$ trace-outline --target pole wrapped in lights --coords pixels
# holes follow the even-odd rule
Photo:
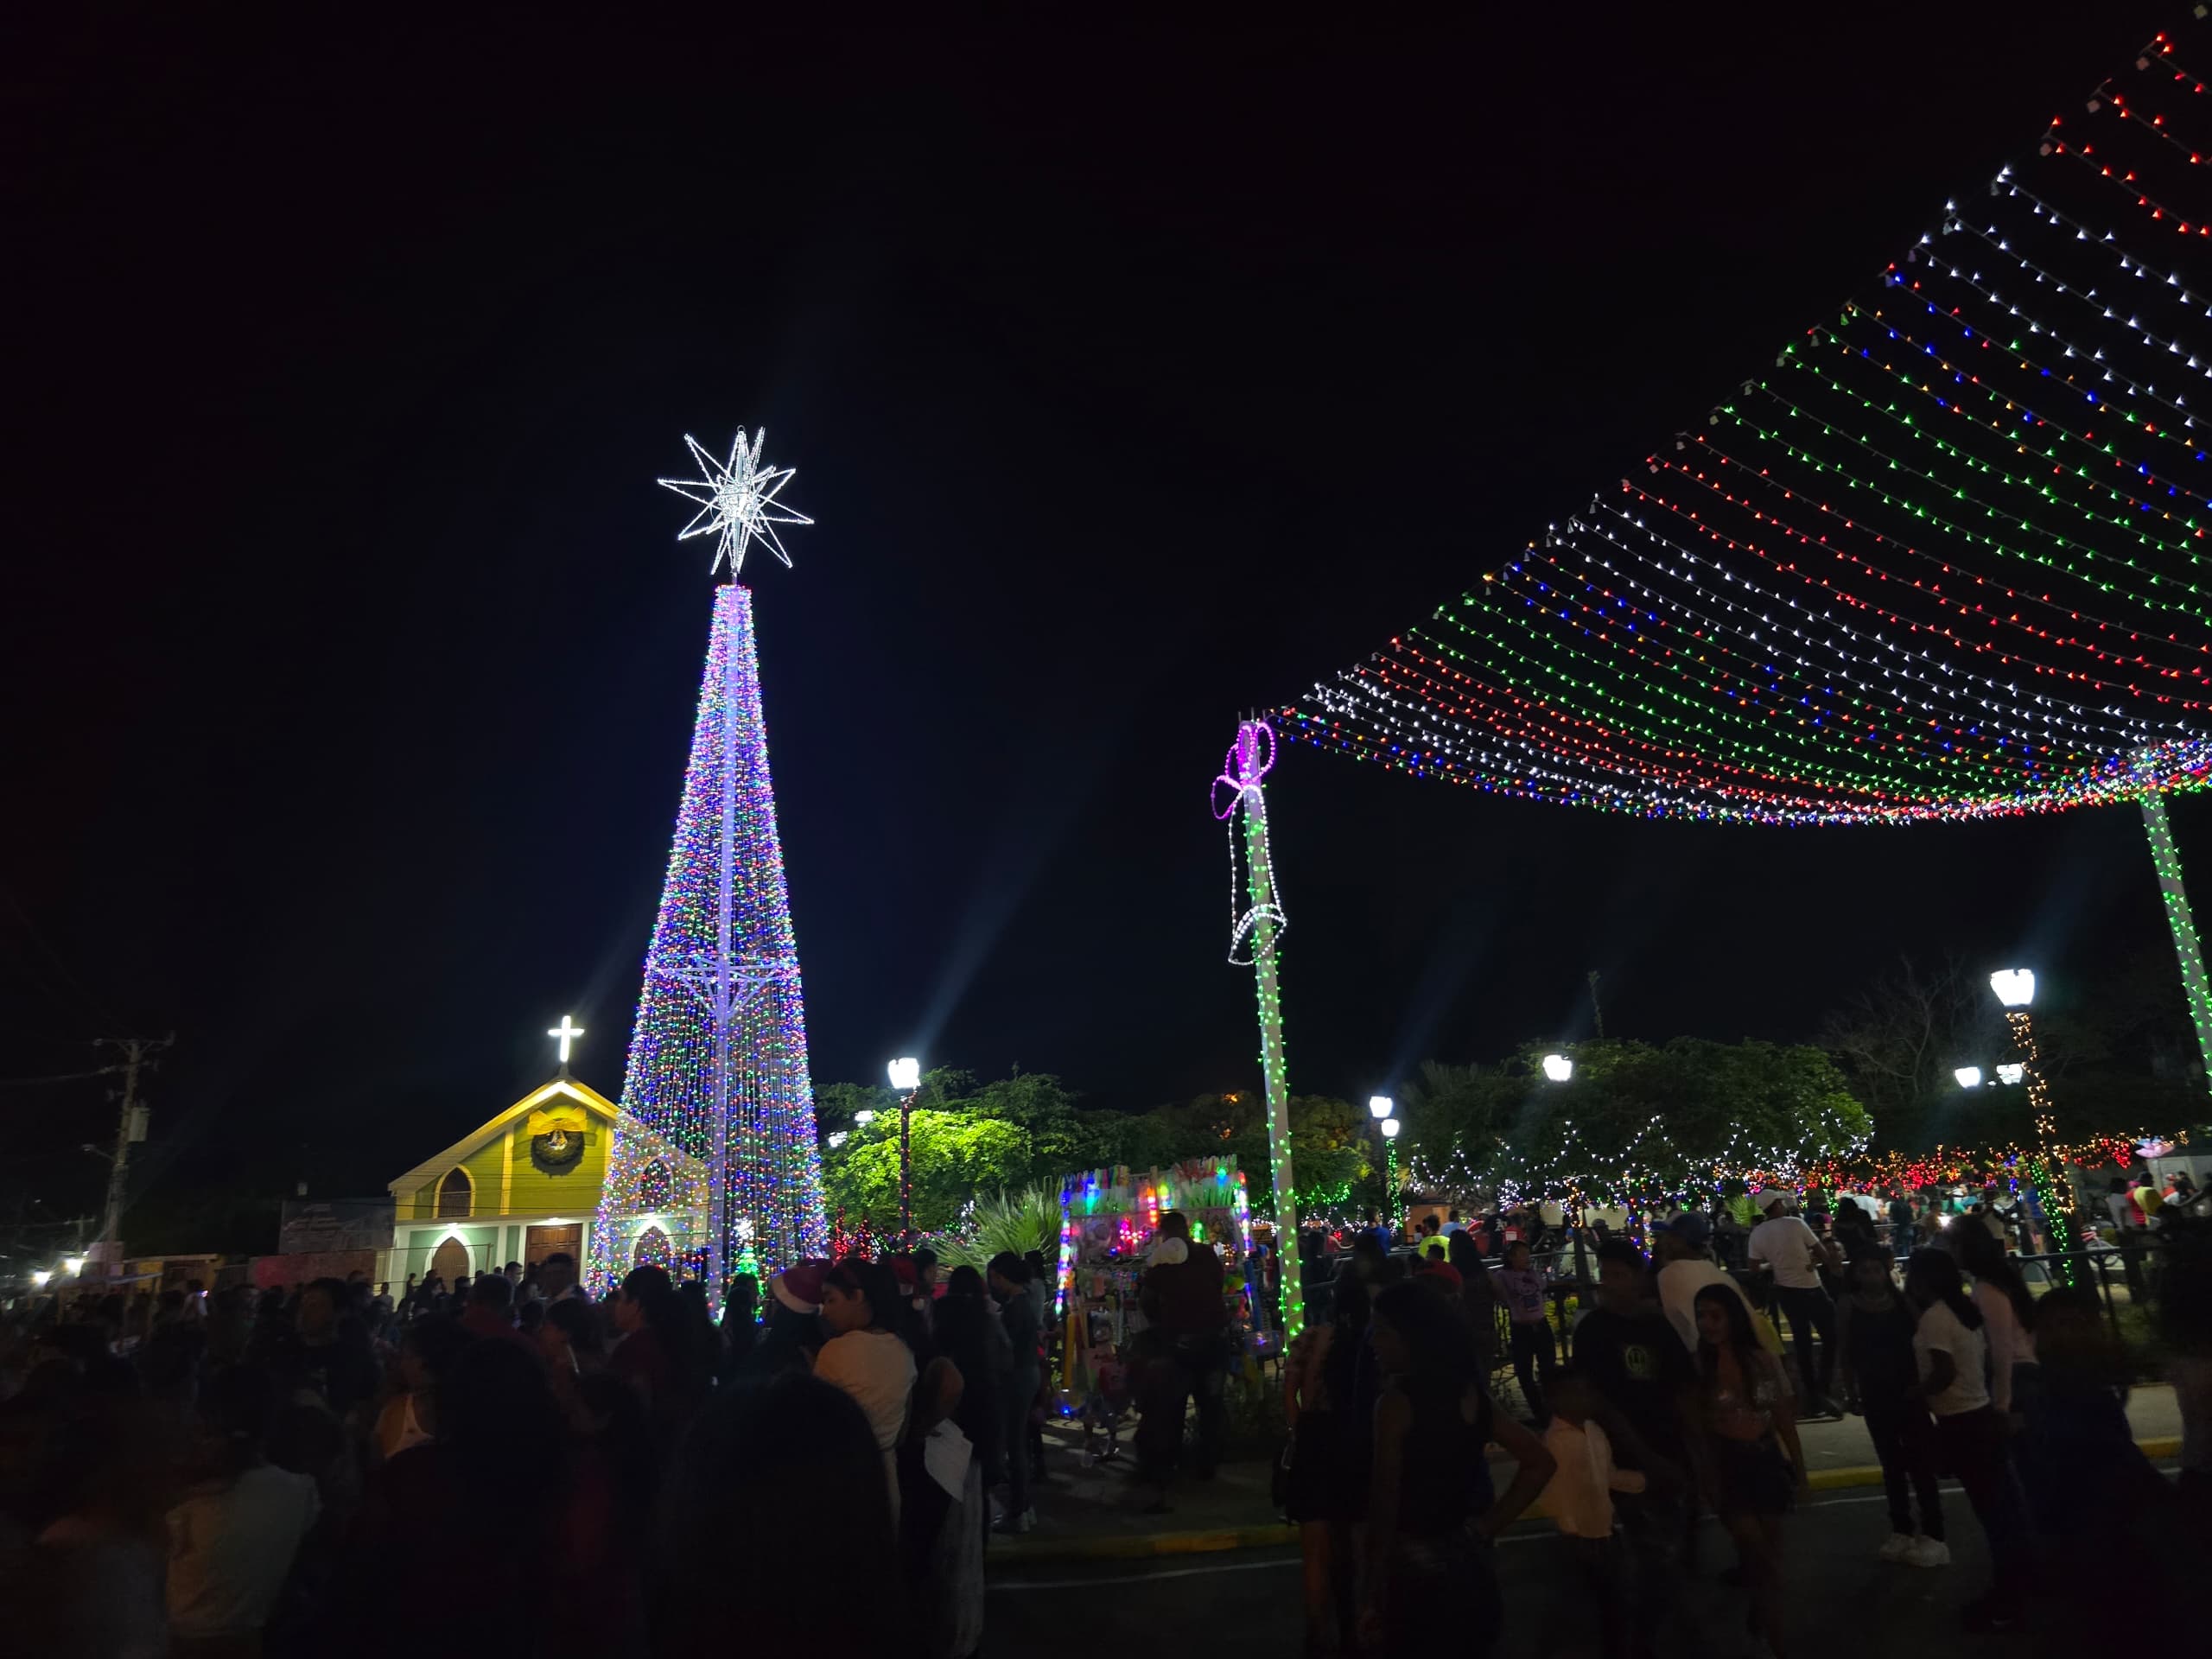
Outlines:
[[[1478,586],[1281,714],[1283,734],[1404,771],[1523,798],[1702,821],[1809,825],[1970,819],[2127,800],[2212,781],[2212,471],[2192,402],[2212,375],[2212,283],[2178,269],[2212,213],[2210,100],[2174,97],[2174,41],[2162,37],[2101,92],[2088,134],[2047,136],[2041,154],[1999,172],[1987,198],[1947,205],[1938,228],[1640,469],[1488,574]],[[2184,203],[2190,241],[2163,240]]]
[[[911,1120],[913,1103],[920,1085],[921,1068],[918,1058],[901,1058],[891,1061],[887,1070],[890,1084],[900,1097],[899,1162],[900,1242],[902,1249],[912,1250],[915,1242],[912,1205],[912,1174],[911,1147]]]
[[[644,974],[620,1102],[637,1131],[619,1125],[612,1141],[589,1272],[595,1290],[626,1273],[646,1190],[666,1185],[671,1148],[704,1166],[703,1192],[673,1198],[704,1211],[703,1225],[678,1249],[716,1291],[743,1249],[767,1273],[828,1247],[800,977],[768,760],[750,592],[734,580],[715,588],[706,664],[674,837]],[[748,447],[741,434],[728,471],[706,459],[707,478],[685,493],[703,507],[684,534],[720,533],[717,557],[735,575],[748,541],[759,538],[787,563],[772,525],[805,520],[774,510],[774,493],[791,474],[760,470],[758,438]]]
[[[2204,963],[2163,796],[2153,790],[2141,796],[2141,810],[2152,859],[2173,940],[2183,988],[2208,1083],[2212,1084],[2212,985],[2209,985]]]
[[[1288,923],[1275,887],[1262,781],[1277,758],[1277,735],[1265,721],[1243,721],[1210,791],[1213,815],[1230,828],[1230,963],[1254,967],[1258,993],[1262,1070],[1268,1100],[1269,1147],[1276,1213],[1275,1246],[1283,1266],[1279,1275],[1282,1338],[1287,1344],[1303,1329],[1303,1300],[1295,1270],[1299,1224],[1278,975],[1279,941]]]
[[[2063,1259],[2075,1246],[2073,1221],[2074,1193],[2071,1181],[2065,1176],[2046,1080],[2043,1074],[2030,1013],[2037,983],[2031,969],[2018,969],[1995,971],[1990,980],[2018,1052],[2038,1138],[2033,1177],[2051,1250],[2061,1257],[2061,1272],[2071,1281],[2072,1267]]]

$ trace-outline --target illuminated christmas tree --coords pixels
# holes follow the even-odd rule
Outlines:
[[[649,947],[620,1103],[638,1128],[616,1132],[591,1254],[594,1288],[627,1271],[646,1233],[657,1228],[714,1287],[743,1255],[769,1272],[827,1247],[800,977],[769,769],[750,591],[735,582],[747,547],[756,539],[789,566],[774,524],[810,522],[775,501],[791,470],[760,467],[760,440],[740,434],[726,464],[685,439],[703,469],[699,480],[660,480],[702,507],[678,539],[718,533],[715,568],[728,563],[731,581],[715,590],[704,680],[659,912]],[[671,1147],[704,1166],[703,1191],[687,1191],[666,1166]]]

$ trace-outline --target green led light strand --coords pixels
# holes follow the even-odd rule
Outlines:
[[[1231,843],[1232,963],[1252,965],[1255,976],[1275,1214],[1282,1337],[1286,1345],[1303,1330],[1303,1298],[1298,1272],[1298,1211],[1278,972],[1281,934],[1287,924],[1274,883],[1262,779],[1274,765],[1279,749],[1275,731],[1263,721],[1241,721],[1236,737],[1212,786],[1215,817],[1230,823]],[[1237,855],[1241,846],[1247,907],[1238,913]]]
[[[1890,491],[1837,462],[1826,460],[1730,405],[1721,405],[1716,416],[1770,443],[1816,474],[1839,478],[1847,487],[1865,490],[1882,504],[1955,537],[1969,546],[1980,547],[2005,557],[2036,563],[2072,576],[2103,594],[2116,594],[2147,609],[2182,615],[2198,624],[2212,620],[2212,613],[2183,603],[2142,594],[2100,575],[2083,573],[2070,562],[2022,550],[1993,536],[1966,528],[1927,504]],[[1826,435],[1840,436],[1866,450],[1889,469],[1930,484],[1947,493],[1948,488],[1816,416],[1802,416]],[[2098,565],[2124,563],[2082,543],[2043,531],[2066,549]],[[2032,530],[2040,528],[1975,499],[1991,518],[2010,518]],[[2196,595],[2200,591],[2192,583],[2163,583]]]
[[[2141,796],[2140,805],[2152,856],[2175,945],[2182,980],[2209,1086],[2212,1086],[2212,984],[2208,984],[2205,967],[2184,884],[2179,856],[2170,830],[2164,796],[2154,790]]]
[[[2087,467],[2062,455],[2058,442],[2039,451],[2028,449],[2018,428],[1989,417],[1976,416],[1931,384],[1914,379],[1906,370],[1839,334],[1821,337],[1846,357],[1875,368],[1909,391],[2005,443],[2012,454],[2050,462],[2053,474],[2075,478],[2139,512],[2154,512],[2171,524],[2177,521],[2201,538],[2202,532],[2193,518],[2177,518],[2171,510],[2106,482]],[[1921,357],[1951,375],[1951,387],[1972,392],[2031,423],[2037,431],[2086,448],[2115,469],[2165,486],[2169,494],[2184,497],[2200,505],[2212,505],[2212,499],[2139,461],[2132,465],[2109,443],[2101,445],[2045,415],[2035,413],[1895,326],[1884,327],[1877,315],[1855,309],[1850,314],[1866,326],[1883,328],[1887,337],[1916,346]],[[1996,473],[2015,486],[2049,494],[2044,486],[2003,474],[2000,468],[1938,438],[1932,429],[1899,415],[1894,404],[1885,404],[1845,387],[1836,377],[1793,346],[1783,353],[1783,365],[1809,376],[1834,395],[1907,428],[1916,435],[1980,471]],[[2181,550],[2191,564],[2212,563],[2186,549]],[[2088,512],[2078,503],[2069,502],[2076,511]]]
[[[2047,594],[2025,591],[1963,568],[1942,556],[1884,534],[1819,498],[1795,490],[1768,469],[1741,459],[1700,435],[1694,440],[1697,452],[1758,483],[1784,499],[1837,520],[1841,531],[1864,537],[1948,577],[1993,591],[2009,603],[2029,605],[2103,632],[2125,635],[2131,644],[2142,644],[2144,630],[2069,606]],[[1835,545],[1830,533],[1815,536],[1790,525],[1776,513],[1764,512],[1725,490],[1694,467],[1655,454],[1647,463],[1654,472],[1664,470],[1719,494],[1732,505],[1814,552],[1831,554],[1871,578],[1942,597],[1941,585],[1933,575],[1923,579],[1893,574],[1873,562]],[[1982,606],[1958,606],[1963,614],[1982,618],[1994,626],[2012,626],[2057,647],[2086,649],[2109,664],[2143,666],[2164,676],[2207,675],[2204,669],[2164,669],[2140,656],[2121,658],[2070,636],[2061,636],[2024,621],[2016,612],[1998,616]],[[2154,633],[2152,640],[2212,658],[2212,641],[2184,642],[2171,633]],[[2078,672],[2037,664],[2038,672],[2079,679]],[[1676,504],[1666,503],[1670,511],[1699,517]],[[1776,556],[1764,555],[1770,563],[1793,569]],[[1624,488],[1641,495],[1644,493],[1624,480]]]
[[[1991,640],[1969,639],[1948,625],[1915,620],[1802,567],[1796,558],[1778,554],[1745,536],[1728,539],[1730,548],[1749,552],[1779,575],[1787,575],[1817,590],[1822,595],[1891,626],[1909,636],[1927,633],[1940,638],[1952,649],[1994,657],[1999,666],[2069,682],[2076,693],[2124,694],[2133,698],[2212,711],[2211,704],[2123,682],[2104,680],[2079,670],[2052,667],[2007,651]],[[1705,490],[1754,519],[1762,529],[1804,543],[1815,556],[1827,556],[1871,575],[1877,582],[1894,580],[1853,554],[1809,537],[1700,473],[1670,462],[1663,469]],[[1914,582],[1911,590],[1964,618],[1993,627],[2010,624],[2057,645],[2080,647],[2117,667],[2131,666],[2101,649],[2021,623],[2016,615],[2003,619],[1946,594],[1939,580]],[[1704,535],[1718,534],[1704,520],[1673,500],[1623,480],[1623,493],[1694,524]],[[1709,563],[1690,550],[1656,535],[1643,520],[1619,508],[1602,509],[1694,563]],[[1832,615],[1778,594],[1777,600],[1808,620],[1834,623]],[[1979,667],[1966,671],[1969,677],[1994,692],[2018,693]],[[1929,652],[1907,652],[1949,677],[1959,672]],[[2079,725],[2039,710],[2023,710],[2024,717],[2048,724]],[[1864,637],[1893,651],[1902,649],[1872,628]],[[2153,670],[2159,674],[2198,675],[2202,670]],[[2090,713],[2069,700],[2065,705],[2080,715]],[[1721,452],[1713,451],[1716,460],[1729,461]]]

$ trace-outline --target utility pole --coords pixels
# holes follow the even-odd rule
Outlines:
[[[174,1033],[163,1039],[99,1039],[94,1046],[117,1048],[122,1052],[121,1063],[107,1070],[121,1071],[125,1081],[121,1094],[121,1115],[110,1172],[104,1221],[99,1241],[103,1264],[120,1268],[120,1220],[127,1190],[127,1166],[130,1146],[147,1138],[147,1109],[138,1103],[137,1093],[141,1069],[149,1068],[175,1041]]]

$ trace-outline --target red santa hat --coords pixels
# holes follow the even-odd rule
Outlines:
[[[833,1264],[826,1260],[809,1259],[794,1263],[770,1279],[770,1288],[778,1303],[795,1313],[811,1315],[820,1312],[824,1279]]]

